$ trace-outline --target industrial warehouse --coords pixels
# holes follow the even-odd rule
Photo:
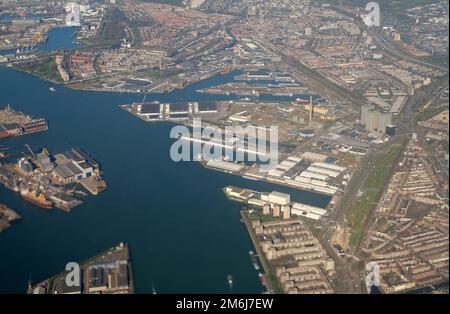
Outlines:
[[[289,186],[301,190],[308,190],[327,195],[333,196],[341,189],[345,187],[350,177],[346,167],[340,166],[333,163],[329,162],[327,156],[309,152],[305,152],[299,157],[295,155],[289,156],[275,167],[268,171],[264,171],[258,164],[249,165],[223,160],[210,160],[204,163],[208,168],[234,174],[240,175],[249,179],[266,181],[272,183]],[[313,161],[319,156],[319,161]]]
[[[28,134],[48,130],[48,124],[46,120],[42,118],[34,119],[32,117],[16,111],[8,105],[4,109],[0,110],[0,139],[10,137]]]
[[[151,102],[144,102],[127,105],[123,105],[120,107],[145,121],[184,121],[189,120],[195,117],[200,117],[206,115],[217,114],[227,110],[229,104],[226,102],[185,102],[165,103],[161,103],[157,101]]]

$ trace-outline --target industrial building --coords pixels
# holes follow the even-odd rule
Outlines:
[[[29,174],[33,172],[33,167],[31,163],[25,158],[21,158],[18,162],[18,166],[25,174]]]
[[[48,172],[52,171],[54,167],[53,164],[52,164],[49,156],[43,152],[36,155],[36,161],[39,166],[41,171],[44,172]]]
[[[219,104],[216,102],[205,101],[207,102],[185,102],[163,103],[156,101],[152,102],[145,102],[132,105],[132,111],[137,115],[148,121],[171,120],[186,120],[194,116],[201,114],[206,114],[217,113],[219,110]]]
[[[243,165],[216,159],[207,162],[207,166],[213,168],[224,171],[229,172],[240,172],[244,167]]]
[[[274,191],[268,195],[268,201],[271,203],[279,205],[288,205],[290,202],[290,195],[285,193],[277,192]]]
[[[263,193],[231,186],[227,186],[224,191],[227,197],[233,200],[255,206],[256,207],[261,208],[263,215],[271,215],[275,218],[283,217],[281,218],[285,220],[290,219],[292,215],[299,216],[315,220],[319,220],[323,216],[327,214],[327,210],[325,209],[296,202],[292,202],[289,194],[279,192]]]
[[[55,156],[57,166],[53,170],[54,175],[65,184],[76,182],[92,176],[95,170],[98,169],[98,163],[96,162],[86,154],[77,148],[73,148],[72,150],[59,154]]]

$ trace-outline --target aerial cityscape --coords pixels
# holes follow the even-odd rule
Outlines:
[[[449,0],[364,1],[358,0],[0,0],[0,294],[449,294]]]

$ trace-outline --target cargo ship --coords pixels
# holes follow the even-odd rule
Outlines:
[[[45,195],[41,193],[37,193],[33,191],[31,191],[27,189],[22,189],[20,192],[22,198],[31,203],[42,208],[47,209],[52,209],[54,203],[46,199]]]

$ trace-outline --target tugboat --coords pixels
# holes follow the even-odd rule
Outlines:
[[[230,288],[230,292],[232,290],[233,286],[233,279],[234,279],[232,275],[230,273],[227,277],[227,281]]]
[[[37,193],[33,191],[31,191],[27,189],[21,189],[20,193],[23,199],[35,205],[45,209],[52,209],[54,203],[46,199],[45,195],[41,193]]]

